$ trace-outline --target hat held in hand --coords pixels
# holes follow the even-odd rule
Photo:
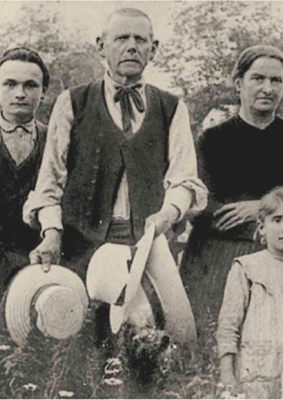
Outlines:
[[[32,312],[36,311],[36,325],[43,335],[57,339],[66,339],[73,336],[79,332],[85,319],[88,305],[88,298],[84,284],[77,274],[70,270],[61,266],[53,265],[47,273],[43,271],[40,264],[28,266],[19,271],[12,281],[8,289],[5,304],[5,316],[7,328],[13,340],[22,348],[27,342],[27,338],[32,328],[32,323],[31,318]]]
[[[141,284],[143,273],[148,278],[160,302],[165,320],[165,331],[176,340],[193,348],[196,340],[196,331],[194,318],[189,301],[180,277],[179,272],[169,248],[167,241],[164,234],[154,238],[154,228],[150,227],[139,241],[135,247],[110,243],[106,243],[96,250],[90,261],[87,272],[86,285],[90,298],[102,301],[110,304],[110,324],[113,333],[117,333],[124,321],[137,322],[140,327],[155,316],[151,306],[151,300],[145,292]]]

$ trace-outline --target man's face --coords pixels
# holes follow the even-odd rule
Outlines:
[[[153,57],[156,51],[158,45],[158,41],[153,41],[152,36],[152,29],[149,21],[145,17],[141,16],[134,17],[128,16],[114,15],[108,23],[107,31],[103,38],[98,38],[97,43],[101,55],[106,58],[112,78],[118,82],[124,84],[135,82],[140,78],[146,65]]]
[[[283,65],[279,60],[266,57],[258,57],[253,63],[249,69],[242,78],[238,80],[237,84],[240,92],[241,106],[244,110],[246,114],[268,114],[272,115],[275,111],[281,99],[283,90]]]
[[[29,121],[33,116],[43,96],[43,74],[39,66],[34,63],[17,60],[9,60],[0,65],[0,103],[2,107],[3,113],[6,119],[12,122],[19,123],[24,123]]]

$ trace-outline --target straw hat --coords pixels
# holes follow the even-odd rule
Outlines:
[[[143,307],[150,311],[150,306],[142,289],[139,289],[140,283],[153,241],[154,235],[154,227],[152,224],[145,234],[135,246],[130,246],[117,244],[107,243],[103,245],[95,252],[90,261],[87,272],[86,281],[87,290],[90,298],[102,301],[111,304],[110,313],[110,324],[113,333],[117,333],[123,323],[129,316],[126,315],[127,304],[131,303],[138,292],[138,297],[143,299]],[[125,289],[123,306],[115,305]]]
[[[31,309],[33,308],[37,313],[36,326],[44,335],[58,339],[66,339],[78,333],[81,328],[86,315],[88,304],[88,298],[85,287],[81,279],[75,273],[68,269],[57,265],[52,265],[48,273],[44,272],[40,264],[28,266],[21,270],[14,278],[9,286],[5,303],[5,316],[7,328],[13,340],[21,347],[27,343],[27,338],[32,328],[31,321]]]
[[[196,339],[196,333],[194,317],[176,265],[164,235],[160,235],[154,239],[154,228],[152,225],[136,245],[134,249],[129,246],[107,243],[100,247],[94,254],[88,266],[86,285],[90,298],[102,301],[111,304],[110,311],[110,324],[113,333],[117,333],[124,321],[129,320],[134,323],[145,326],[150,320],[153,326],[153,313],[148,299],[140,283],[143,273],[146,274],[155,290],[162,307],[165,319],[165,330],[178,341],[193,347]],[[124,297],[123,305],[119,305],[121,297]]]

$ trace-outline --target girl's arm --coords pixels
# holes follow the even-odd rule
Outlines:
[[[220,361],[220,381],[226,386],[230,386],[232,389],[236,387],[235,367],[235,363],[236,355],[232,353],[228,353],[223,356]]]
[[[219,317],[218,329],[217,334],[218,348],[220,363],[221,382],[226,385],[234,386],[236,383],[236,377],[235,364],[237,357],[238,350],[241,339],[241,330],[248,305],[249,299],[249,282],[244,269],[240,262],[237,259],[233,264],[228,276],[227,279],[222,306]]]

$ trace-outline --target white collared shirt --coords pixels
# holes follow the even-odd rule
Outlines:
[[[34,148],[37,137],[37,133],[36,126],[34,118],[27,123],[23,124],[16,124],[5,119],[1,111],[0,116],[0,129],[3,141],[10,155],[16,164],[18,166],[28,158]]]
[[[43,231],[51,228],[62,229],[62,219],[61,200],[67,180],[67,170],[66,165],[70,139],[70,133],[74,118],[69,89],[59,95],[55,105],[50,119],[46,145],[42,164],[40,169],[35,191],[31,192],[23,210],[24,221],[32,226],[36,225],[37,215]],[[173,204],[180,212],[180,221],[189,209],[200,210],[205,209],[207,202],[207,190],[203,183],[198,179],[195,149],[191,131],[188,111],[184,102],[179,100],[169,131],[169,166],[164,178],[165,195],[162,209],[165,210]],[[122,118],[120,103],[115,103],[114,98],[116,81],[115,83],[106,72],[104,77],[105,85],[105,99],[108,110],[115,124],[122,130]],[[117,195],[113,211],[113,218],[127,220],[130,216],[130,206],[126,173],[124,173]],[[143,121],[145,113],[139,113],[133,104],[135,119],[132,124],[133,134],[139,129]],[[141,81],[142,87],[138,90],[146,105],[144,82]]]

